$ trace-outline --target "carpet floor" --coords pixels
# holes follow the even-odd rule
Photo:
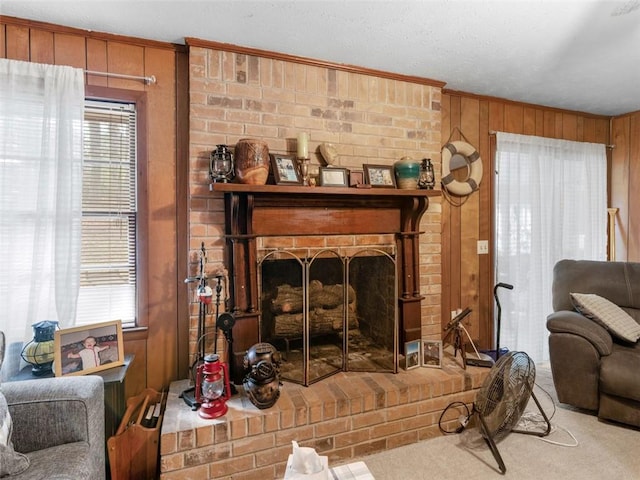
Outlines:
[[[376,480],[434,480],[478,480],[500,478],[508,478],[522,480],[560,479],[593,480],[607,479],[630,480],[640,479],[640,430],[598,420],[596,416],[557,402],[549,368],[547,364],[537,366],[535,395],[539,401],[552,426],[552,432],[544,438],[512,432],[496,445],[506,467],[506,473],[502,476],[493,455],[475,427],[469,427],[459,434],[451,434],[357,459],[365,462]],[[532,400],[523,417],[539,412]]]

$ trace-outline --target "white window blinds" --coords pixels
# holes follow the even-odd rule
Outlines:
[[[123,324],[133,326],[136,320],[136,268],[137,264],[136,247],[137,218],[136,185],[136,115],[135,104],[95,101],[86,101],[84,125],[83,201],[80,289],[76,325],[112,320],[122,320]]]

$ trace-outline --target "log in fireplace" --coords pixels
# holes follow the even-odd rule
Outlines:
[[[429,197],[441,194],[435,190],[419,190],[369,189],[264,185],[260,186],[225,183],[217,183],[213,191],[224,193],[225,215],[226,261],[229,277],[230,308],[236,320],[233,332],[233,378],[239,384],[242,376],[242,360],[247,349],[264,338],[266,326],[273,319],[264,315],[260,292],[265,259],[269,250],[281,252],[271,260],[299,262],[304,273],[311,258],[318,254],[343,264],[369,256],[388,256],[396,273],[395,330],[392,336],[395,350],[407,341],[421,338],[421,303],[419,265],[419,249],[420,221],[429,204]],[[347,298],[349,294],[348,284],[343,281],[348,275],[348,268],[344,277],[328,280],[315,279],[329,285],[341,285]],[[394,252],[388,255],[378,238],[392,237]],[[369,250],[363,244],[373,244],[378,246]],[[309,384],[309,378],[303,378],[302,383]],[[303,287],[302,283],[289,288]],[[348,331],[349,322],[348,318],[345,323]],[[336,339],[346,340],[337,334]],[[309,246],[316,244],[315,251]],[[344,308],[349,309],[348,300]]]

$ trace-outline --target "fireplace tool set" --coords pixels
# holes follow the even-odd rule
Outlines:
[[[184,283],[191,283],[198,282],[197,291],[199,305],[197,339],[197,350],[196,357],[190,368],[191,379],[196,385],[183,391],[180,396],[193,411],[198,410],[199,416],[210,419],[220,417],[227,412],[226,402],[235,391],[229,380],[229,366],[220,360],[217,350],[217,340],[219,327],[223,331],[229,347],[229,358],[232,359],[232,337],[231,330],[235,321],[234,316],[228,313],[219,314],[223,275],[217,275],[215,309],[216,322],[214,336],[214,353],[205,355],[206,319],[208,312],[208,306],[213,302],[213,291],[208,284],[208,279],[205,271],[206,261],[206,251],[203,242],[200,249],[199,270],[198,276],[186,278]]]

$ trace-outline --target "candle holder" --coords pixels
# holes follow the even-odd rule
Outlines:
[[[304,186],[310,186],[310,177],[309,172],[310,158],[299,158],[297,159]]]

